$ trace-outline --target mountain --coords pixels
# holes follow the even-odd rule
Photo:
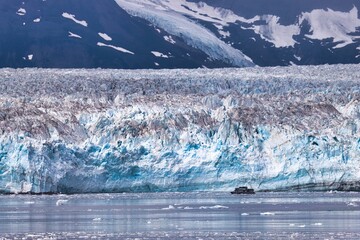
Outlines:
[[[106,68],[161,68],[238,67],[258,65],[263,66],[274,66],[347,63],[360,63],[360,20],[359,16],[360,2],[353,0],[305,0],[301,1],[289,0],[206,0],[202,1],[188,0],[37,0],[29,0],[0,1],[0,67]]]
[[[50,69],[1,69],[0,75],[0,193],[42,193],[46,192],[59,193],[175,191],[229,191],[239,186],[249,186],[259,190],[360,190],[360,131],[360,84],[359,79],[360,65],[333,65],[329,66],[298,66],[265,68],[148,70],[116,70],[76,69],[72,70]]]

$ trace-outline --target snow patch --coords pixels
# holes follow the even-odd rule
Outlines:
[[[164,36],[164,39],[170,43],[173,44],[177,43],[176,42],[172,37],[173,36],[168,35],[170,36]]]
[[[255,33],[259,34],[261,38],[265,40],[274,44],[276,48],[289,47],[293,47],[296,43],[293,37],[299,34],[300,30],[299,26],[295,25],[290,25],[286,26],[279,24],[279,17],[271,15],[266,15],[260,18],[266,21],[266,25],[256,25],[252,28]]]
[[[221,38],[226,38],[231,36],[230,32],[229,31],[225,31],[223,30],[223,26],[219,24],[214,24],[214,26],[218,29],[218,33],[223,37]]]
[[[331,9],[324,10],[320,9],[316,9],[309,13],[302,13],[302,16],[300,18],[300,22],[306,21],[310,24],[311,28],[310,30],[311,34],[306,35],[309,39],[323,40],[329,38],[333,38],[333,42],[337,44],[332,48],[339,48],[344,47],[354,42],[355,36],[347,35],[350,33],[356,32],[356,30],[360,25],[360,20],[358,17],[358,9],[354,6],[350,12],[345,12],[335,11]]]
[[[62,15],[63,17],[71,20],[78,24],[83,25],[81,26],[87,27],[88,25],[88,23],[84,20],[79,20],[75,18],[75,15],[67,13],[68,12],[64,12]]]
[[[98,35],[106,41],[112,41],[112,38],[108,35],[105,33],[100,33],[99,31]]]
[[[81,39],[82,37],[81,36],[76,34],[69,31],[68,33],[70,34],[68,36],[72,38],[77,38]]]
[[[19,8],[17,12],[16,13],[17,15],[24,16],[26,14],[26,10],[23,8]]]
[[[155,51],[151,51],[152,54],[157,57],[165,58],[169,58],[169,56],[160,52]]]
[[[154,8],[160,11],[171,11],[176,12],[189,17],[226,26],[230,23],[235,23],[238,21],[246,23],[252,23],[260,19],[258,16],[251,19],[247,19],[243,17],[237,15],[230,10],[218,7],[214,7],[202,2],[195,3],[184,0],[171,1],[165,0],[132,0],[144,6],[149,6]]]
[[[99,42],[96,44],[101,47],[108,47],[124,53],[126,53],[134,55],[134,53],[124,48],[116,46],[106,44]]]
[[[302,58],[300,56],[294,55],[294,58],[299,61],[301,61]]]

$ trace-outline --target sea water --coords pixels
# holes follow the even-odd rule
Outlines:
[[[235,195],[225,192],[193,192],[189,193],[140,193],[106,194],[52,195],[0,195],[0,239],[86,239],[90,238],[103,239],[360,239],[360,193],[341,193],[335,192],[313,193],[257,193],[253,195]]]

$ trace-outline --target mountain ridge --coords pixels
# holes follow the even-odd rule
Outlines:
[[[347,0],[340,4],[335,1],[303,1],[299,3],[293,1],[273,0],[270,4],[259,1],[214,1],[210,0],[202,1],[189,0],[173,1],[154,0],[150,1],[94,0],[63,1],[47,0],[22,1],[15,0],[0,2],[0,21],[0,67],[90,68],[124,68],[129,69],[144,68],[208,68],[250,66],[254,64],[260,66],[313,65],[347,63],[360,63],[360,22],[359,13],[360,5],[357,1]],[[132,11],[125,7],[130,4],[136,6]],[[111,37],[104,39],[100,33]],[[186,27],[187,31],[180,30]],[[86,25],[79,24],[83,21]]]

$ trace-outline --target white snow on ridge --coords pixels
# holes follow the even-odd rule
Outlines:
[[[181,38],[191,46],[195,48],[199,49],[209,55],[213,59],[221,60],[230,64],[237,66],[254,66],[252,60],[240,51],[228,45],[216,37],[214,34],[204,27],[191,20],[179,13],[172,11],[160,9],[153,4],[154,2],[149,1],[133,0],[129,1],[121,0],[116,0],[117,4],[130,14],[144,19],[150,22],[156,26],[166,31],[170,34]],[[171,1],[173,4],[175,1]]]
[[[350,33],[355,32],[357,27],[360,27],[360,20],[358,17],[358,11],[355,5],[350,12],[344,12],[334,11],[330,9],[326,10],[318,9],[308,12],[302,13],[295,24],[286,26],[279,24],[279,16],[267,15],[262,16],[261,19],[266,21],[265,25],[255,25],[250,29],[253,29],[255,33],[259,34],[261,38],[274,44],[276,48],[287,47],[293,47],[296,43],[293,37],[299,35],[301,30],[300,28],[301,24],[305,21],[309,23],[311,27],[311,34],[306,35],[307,38],[321,40],[329,38],[333,38],[333,43],[339,43],[333,48],[340,48],[352,43],[356,37],[348,35]]]
[[[296,25],[292,25],[286,26],[279,24],[279,17],[271,15],[267,15],[262,17],[262,19],[266,21],[267,25],[255,25],[253,28],[254,32],[260,35],[262,39],[263,39],[272,43],[278,48],[285,47],[292,47],[294,46],[296,42],[293,37],[294,36],[299,34],[300,32],[300,27]]]
[[[84,20],[77,20],[75,17],[75,15],[64,12],[62,15],[63,17],[71,20],[78,24],[83,25],[81,26],[87,27],[88,25],[88,23]]]
[[[19,8],[17,12],[16,13],[17,15],[24,16],[26,14],[26,10],[23,8]]]
[[[106,41],[112,41],[112,38],[108,35],[105,33],[100,33],[99,31],[98,35]]]
[[[99,42],[96,44],[101,47],[107,47],[112,48],[116,50],[121,52],[130,54],[134,55],[134,53],[128,50],[121,47],[119,47],[111,45],[106,44]]]
[[[82,37],[81,36],[76,34],[69,31],[68,33],[70,34],[68,36],[73,38],[77,38],[81,39]]]
[[[318,9],[313,11],[309,13],[302,13],[302,16],[300,18],[300,22],[303,22],[305,20],[310,24],[312,33],[306,36],[309,38],[314,39],[321,40],[329,38],[334,38],[333,42],[338,44],[333,48],[340,48],[352,43],[356,37],[348,35],[348,34],[356,31],[356,28],[360,27],[360,20],[358,17],[358,9],[354,6],[350,12],[344,12],[334,11],[330,9],[326,10],[322,10]]]
[[[151,51],[152,54],[157,57],[168,58],[169,58],[169,56],[160,52],[155,51]]]
[[[281,25],[279,16],[271,15],[255,16],[249,19],[240,16],[228,9],[214,7],[202,2],[196,3],[185,0],[115,0],[119,5],[131,14],[145,19],[162,28],[168,32],[179,37],[183,36],[188,39],[186,41],[194,47],[200,48],[198,41],[194,36],[197,29],[190,33],[187,29],[195,23],[188,18],[197,19],[213,23],[218,29],[219,34],[224,38],[230,37],[230,33],[223,30],[223,26],[227,26],[231,23],[241,23],[252,24],[251,28],[240,26],[244,29],[249,29],[260,35],[261,38],[268,42],[273,43],[276,48],[293,47],[297,43],[294,37],[299,35],[301,31],[301,26],[305,20],[311,27],[311,33],[306,36],[310,39],[322,40],[328,38],[333,38],[333,42],[336,44],[334,48],[340,48],[352,43],[357,37],[348,34],[356,32],[356,28],[360,27],[360,20],[358,17],[358,9],[354,6],[350,12],[316,9],[310,12],[303,12],[291,25]],[[181,24],[185,24],[189,26],[182,29]],[[214,55],[206,52],[211,57],[217,59]],[[265,24],[260,22],[260,20],[265,20]],[[177,24],[175,19],[180,20]],[[204,38],[209,38],[206,34]],[[204,35],[199,32],[198,35]],[[208,44],[208,39],[206,39],[206,43]]]
[[[222,37],[223,38],[231,37],[229,36],[231,35],[229,31],[224,31],[223,29],[223,25],[218,24],[214,24],[214,25],[218,30],[218,32]]]
[[[238,21],[248,23],[252,23],[259,20],[259,16],[255,16],[255,17],[251,19],[247,19],[243,17],[237,15],[230,10],[222,8],[214,7],[210,6],[203,2],[196,3],[183,0],[133,0],[133,2],[144,5],[148,5],[155,6],[156,9],[166,11],[173,11],[188,16],[198,19],[219,24],[226,26],[230,23],[234,23]]]
[[[176,42],[172,37],[171,35],[167,36],[164,36],[164,39],[168,42],[172,44],[175,44]]]

